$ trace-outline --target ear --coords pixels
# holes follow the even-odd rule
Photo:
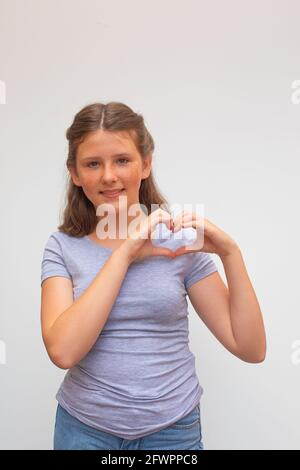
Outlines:
[[[80,187],[82,186],[80,182],[79,178],[77,174],[76,168],[73,166],[68,166],[68,169],[71,177],[74,184],[75,185]]]
[[[146,179],[150,174],[152,166],[152,154],[149,154],[143,159],[142,164],[143,162],[142,179]]]

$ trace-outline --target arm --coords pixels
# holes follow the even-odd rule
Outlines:
[[[96,341],[105,324],[117,297],[128,268],[131,263],[149,256],[166,256],[173,257],[173,252],[167,248],[155,247],[148,238],[159,222],[170,224],[170,214],[165,211],[159,209],[144,218],[140,226],[142,230],[135,230],[110,256],[92,282],[79,298],[73,303],[72,281],[59,275],[45,279],[42,285],[41,318],[43,339],[50,359],[60,368],[69,369],[81,360],[90,350]]]
[[[41,316],[43,339],[50,358],[59,368],[69,369],[83,358],[89,351],[97,339],[103,328],[117,296],[130,263],[125,245],[123,244],[113,252],[91,283],[78,299],[73,302],[72,285],[71,280],[61,277],[52,277],[45,280],[42,286]]]
[[[218,273],[214,273],[195,283],[188,290],[188,295],[198,315],[222,344],[233,354],[246,362],[255,363],[264,361],[266,353],[266,341],[265,332],[261,310],[245,266],[240,249],[236,247],[226,254],[220,256],[223,264],[228,284],[228,289]]]

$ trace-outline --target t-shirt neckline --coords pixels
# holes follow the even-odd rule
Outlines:
[[[90,243],[94,246],[102,248],[104,250],[111,252],[115,251],[110,248],[106,247],[105,246],[101,244],[96,242],[93,240],[87,235],[85,235],[84,238]]]

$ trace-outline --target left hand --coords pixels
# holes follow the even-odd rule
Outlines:
[[[178,248],[174,253],[174,257],[179,256],[183,254],[200,251],[218,254],[221,257],[229,254],[239,248],[235,241],[226,233],[207,219],[200,216],[199,214],[186,211],[183,211],[173,219],[174,221],[173,232],[177,232],[183,228],[191,227],[197,230],[197,238],[193,244]],[[204,233],[202,232],[204,227]]]

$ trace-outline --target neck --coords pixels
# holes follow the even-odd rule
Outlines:
[[[119,211],[116,212],[116,216],[110,224],[109,216],[105,215],[97,218],[97,225],[103,218],[104,220],[100,227],[98,227],[98,234],[97,231],[97,226],[93,232],[93,233],[97,238],[102,239],[106,238],[111,239],[119,240],[128,238],[129,235],[128,230],[132,231],[133,230],[139,228],[139,225],[143,219],[148,216],[141,210],[141,212],[134,215],[128,215],[125,210],[121,212]],[[136,222],[133,221],[137,218]]]

